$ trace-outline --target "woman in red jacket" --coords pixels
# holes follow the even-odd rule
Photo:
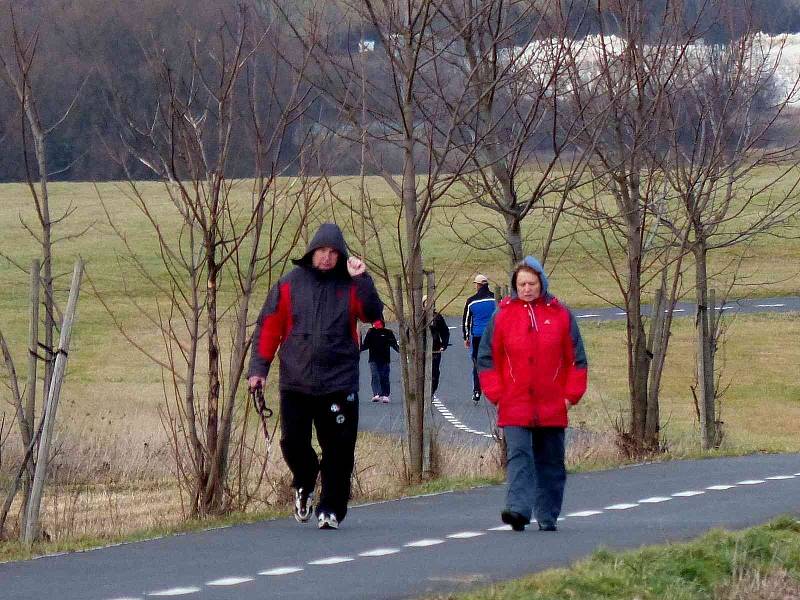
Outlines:
[[[555,531],[562,504],[566,476],[564,435],[568,422],[567,412],[584,394],[587,382],[587,361],[579,329],[572,313],[548,292],[548,281],[540,262],[529,256],[516,266],[511,279],[512,296],[503,299],[485,331],[480,344],[477,362],[481,385],[486,396],[498,409],[498,426],[503,427],[507,448],[507,487],[506,507],[501,513],[501,520],[521,532],[534,515],[540,530]]]

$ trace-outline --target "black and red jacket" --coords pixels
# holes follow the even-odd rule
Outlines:
[[[366,274],[351,278],[346,267],[348,254],[341,230],[333,223],[322,224],[301,259],[293,261],[297,266],[272,286],[259,316],[254,333],[248,376],[259,375],[266,378],[279,346],[280,370],[279,389],[311,394],[357,391],[359,386],[359,363],[360,347],[356,321],[371,322],[381,318],[383,308],[372,279]],[[325,246],[335,248],[340,254],[336,267],[329,271],[320,271],[312,266],[311,257],[315,250]]]

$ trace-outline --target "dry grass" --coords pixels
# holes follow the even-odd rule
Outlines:
[[[797,600],[800,596],[800,582],[785,570],[779,568],[766,574],[756,571],[742,574],[732,582],[720,587],[714,595],[715,600]]]

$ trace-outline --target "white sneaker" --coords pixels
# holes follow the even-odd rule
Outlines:
[[[379,395],[374,395],[372,398],[372,402],[377,402],[381,401],[381,396]]]
[[[439,401],[440,399],[437,393],[434,392],[432,396],[432,399],[435,401]]]
[[[332,513],[327,513],[321,512],[318,517],[318,529],[338,529],[339,525],[337,517]]]
[[[295,490],[294,516],[296,521],[303,523],[307,522],[310,518],[313,510],[313,492],[308,493],[302,488]]]
[[[382,403],[390,403],[390,397],[388,396],[383,396],[380,398]]]

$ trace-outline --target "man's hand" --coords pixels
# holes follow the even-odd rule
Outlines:
[[[259,387],[263,388],[265,385],[265,378],[258,375],[253,375],[248,378],[248,384],[250,389],[255,389]]]
[[[348,272],[351,277],[355,277],[362,274],[366,272],[366,264],[359,258],[350,256],[347,261],[347,268]]]
[[[468,338],[464,340],[464,347],[467,349],[471,348],[470,347],[470,342],[469,338]]]

